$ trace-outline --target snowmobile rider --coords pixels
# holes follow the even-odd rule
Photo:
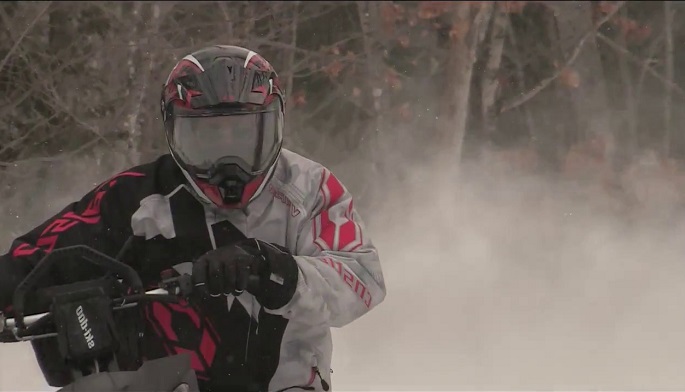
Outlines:
[[[229,391],[330,390],[332,346],[330,327],[342,327],[367,313],[385,299],[386,292],[379,256],[353,204],[352,195],[327,168],[282,147],[285,99],[275,70],[261,55],[242,47],[216,45],[199,50],[179,60],[164,83],[161,100],[161,114],[170,153],[113,176],[39,226],[14,240],[8,253],[0,257],[0,309],[11,315],[12,291],[42,257],[55,248],[84,244],[115,258],[127,243],[133,244],[122,260],[135,268],[149,289],[159,283],[162,272],[192,273],[194,286],[205,293],[186,307],[159,302],[141,305],[145,329],[140,358],[150,359],[190,352],[202,391]],[[74,261],[56,264],[49,284],[61,284],[83,279],[95,273],[90,267]],[[48,354],[37,352],[36,356],[48,383],[61,387]],[[259,277],[258,290],[246,285],[250,273]]]

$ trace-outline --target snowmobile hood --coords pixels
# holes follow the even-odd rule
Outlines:
[[[199,392],[195,373],[191,368],[190,356],[186,354],[181,354],[145,362],[137,371],[107,372],[94,374],[78,379],[74,382],[58,390],[57,392],[144,392]]]

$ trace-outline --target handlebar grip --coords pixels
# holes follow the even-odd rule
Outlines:
[[[83,245],[77,245],[53,250],[47,254],[22,281],[15,290],[13,298],[13,306],[16,324],[19,329],[25,328],[24,319],[24,308],[26,295],[30,289],[35,288],[36,283],[49,272],[50,267],[58,261],[64,258],[71,257],[80,257],[113,273],[123,279],[125,283],[137,293],[142,292],[143,288],[142,282],[138,274],[132,267],[87,246]]]
[[[247,290],[254,293],[259,292],[260,288],[260,277],[257,275],[251,274],[248,279]]]

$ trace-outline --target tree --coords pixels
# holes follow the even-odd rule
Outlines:
[[[665,159],[683,159],[685,139],[677,127],[685,113],[676,109],[684,103],[685,53],[675,44],[685,36],[685,29],[678,21],[679,5],[661,2],[442,2],[354,2],[6,2],[0,5],[0,92],[0,168],[31,160],[48,163],[104,148],[134,164],[164,151],[165,142],[159,121],[159,89],[168,71],[183,54],[211,43],[231,43],[254,48],[272,61],[283,79],[287,97],[287,146],[333,165],[349,160],[351,150],[368,161],[374,176],[402,176],[402,164],[409,156],[421,160],[440,151],[456,163],[475,157],[483,150],[518,152],[502,156],[537,157],[535,167],[558,173],[565,171],[565,162],[592,158],[587,145],[605,145],[616,175],[629,168],[635,155],[648,148],[656,148]]]

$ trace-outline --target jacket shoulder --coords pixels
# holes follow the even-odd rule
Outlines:
[[[108,181],[116,181],[121,183],[120,187],[129,190],[134,194],[153,192],[158,192],[165,193],[166,190],[172,191],[183,179],[182,175],[171,155],[165,154],[152,161],[128,168],[113,175]]]
[[[138,207],[141,200],[155,193],[167,194],[173,191],[181,182],[183,177],[174,160],[168,153],[152,161],[131,167],[115,174],[100,184],[94,189],[95,193],[106,191],[108,204],[113,204],[120,212],[128,211],[132,214]]]
[[[347,189],[327,166],[287,149],[283,149],[281,155],[275,177],[277,185],[292,201],[310,212],[319,209],[326,200],[332,201],[332,197],[339,197],[348,193]]]

